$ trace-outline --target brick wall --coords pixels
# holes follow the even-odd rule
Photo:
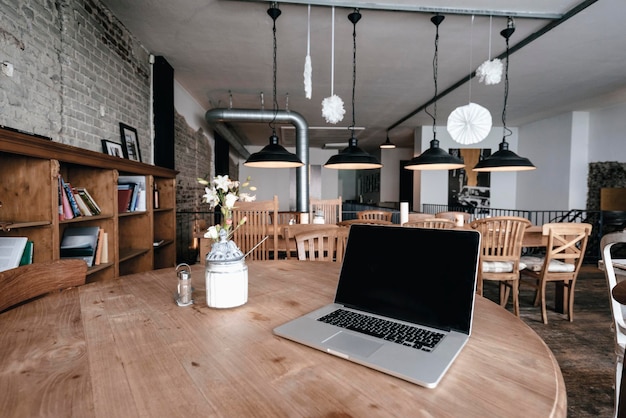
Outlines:
[[[119,121],[137,129],[143,162],[152,163],[151,139],[150,76],[149,53],[98,0],[0,0],[0,61],[12,63],[14,70],[12,78],[0,73],[0,125],[6,126],[48,137],[55,141],[97,151],[102,151],[101,138],[120,142]]]

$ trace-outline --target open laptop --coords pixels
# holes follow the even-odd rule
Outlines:
[[[474,230],[436,229],[355,224],[351,226],[334,302],[317,310],[276,327],[273,331],[277,335],[429,388],[435,388],[468,340],[471,332],[480,244],[480,234]],[[388,323],[374,330],[355,331],[361,319],[360,315],[374,317],[375,322],[385,321],[427,330],[425,341],[416,343],[413,337],[399,336],[398,331],[380,331],[389,329]],[[392,324],[394,329],[400,325]]]

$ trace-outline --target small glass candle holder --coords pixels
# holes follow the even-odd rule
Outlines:
[[[188,306],[193,304],[192,293],[192,289],[191,270],[189,265],[185,263],[180,263],[176,268],[178,280],[176,303],[180,306]]]

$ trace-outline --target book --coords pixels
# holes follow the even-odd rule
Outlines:
[[[88,226],[84,227],[73,227],[65,229],[61,243],[60,254],[61,258],[77,258],[85,260],[90,268],[93,266],[94,259],[98,238],[100,228],[97,226]]]
[[[26,243],[21,259],[19,265],[25,265],[32,264],[33,260],[33,256],[34,242],[30,240],[29,239]]]
[[[134,185],[130,184],[118,184],[118,213],[128,212],[129,210],[133,192]]]
[[[65,218],[64,212],[63,191],[62,193],[61,176],[59,175],[57,176],[58,184],[58,208],[59,220],[64,220]]]
[[[100,227],[99,231],[97,245],[94,258],[94,265],[99,265],[101,262],[102,247],[104,244],[104,229]]]
[[[63,181],[62,177],[59,177],[59,192],[61,196],[63,211],[63,215],[62,219],[74,219],[74,213],[72,209],[66,192],[65,191],[64,181]]]
[[[80,196],[76,190],[75,188],[72,188],[73,195],[75,200],[76,201],[80,211],[83,216],[93,216],[93,214],[90,209],[85,202]]]
[[[77,203],[74,198],[71,187],[71,184],[66,182],[62,179],[63,185],[64,190],[70,204],[73,213],[73,217],[77,217],[81,216],[81,213]]]
[[[101,253],[100,262],[103,263],[108,263],[109,261],[108,248],[108,234],[109,233],[105,232],[103,234],[101,246]]]
[[[81,197],[89,207],[91,211],[94,215],[98,215],[102,212],[100,207],[95,200],[89,193],[86,188],[80,187],[76,189],[79,194]]]
[[[28,240],[28,237],[0,237],[0,272],[18,267]]]

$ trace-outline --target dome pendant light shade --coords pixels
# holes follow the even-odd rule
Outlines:
[[[396,148],[396,145],[390,141],[388,134],[384,143],[381,143],[379,147],[382,149],[391,149]]]
[[[349,146],[338,153],[338,154],[331,156],[324,166],[326,168],[351,170],[366,169],[372,169],[381,168],[382,164],[375,157],[359,148],[357,145],[357,140],[353,135],[349,141]]]
[[[276,19],[281,15],[281,11],[277,7],[277,5],[274,1],[266,12],[273,19],[273,103],[274,117],[270,124],[272,130],[272,134],[269,139],[269,144],[260,151],[251,155],[246,161],[244,165],[248,167],[261,168],[288,168],[299,167],[304,165],[300,159],[294,154],[288,151],[278,143],[278,138],[275,131],[274,124],[278,107],[276,96],[277,51],[276,32]]]
[[[278,143],[278,138],[274,132],[269,139],[269,144],[267,145],[260,151],[251,155],[244,164],[245,166],[259,168],[294,168],[304,165],[296,155],[288,151]]]
[[[403,168],[411,170],[450,170],[464,168],[465,166],[464,162],[460,159],[446,152],[439,147],[439,142],[436,138],[430,141],[430,148],[419,155],[410,160],[408,164]]]
[[[500,143],[498,151],[481,161],[473,168],[473,171],[480,172],[505,171],[523,171],[534,170],[536,167],[532,164],[528,158],[518,156],[518,155],[508,149],[510,145],[504,140]]]
[[[506,141],[506,136],[510,135],[511,131],[506,127],[506,113],[508,97],[509,83],[508,73],[509,67],[509,39],[515,30],[513,19],[510,16],[507,21],[507,27],[499,33],[506,39],[506,61],[504,75],[504,104],[502,114],[503,129],[504,133],[502,141],[499,146],[499,150],[485,159],[478,162],[472,171],[481,172],[527,171],[536,169],[536,167],[532,164],[528,158],[522,157],[509,150],[509,145]]]
[[[361,15],[356,8],[354,12],[349,14],[348,19],[353,23],[353,63],[352,86],[352,114],[351,137],[349,140],[349,146],[330,158],[323,167],[328,168],[346,170],[371,169],[381,168],[382,165],[377,158],[364,151],[357,146],[357,140],[354,135],[355,119],[355,98],[356,64],[356,23],[361,19]]]

